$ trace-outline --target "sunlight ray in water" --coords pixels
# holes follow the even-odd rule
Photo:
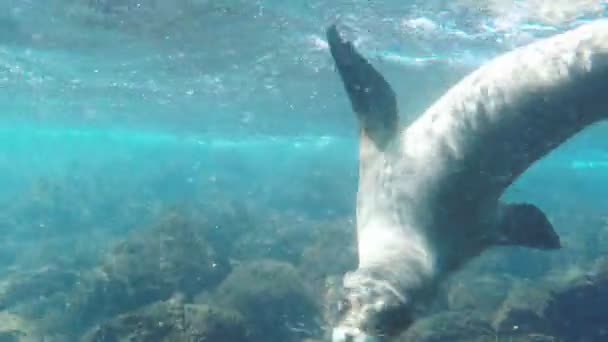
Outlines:
[[[357,148],[357,141],[349,138],[336,136],[273,136],[265,135],[246,137],[237,137],[229,138],[224,135],[198,135],[136,129],[89,127],[84,128],[61,126],[22,125],[0,125],[0,141],[13,144],[20,141],[41,143],[48,142],[62,142],[68,144],[95,143],[100,145],[111,144],[130,146],[174,146],[197,147],[204,149],[264,150],[291,149],[295,152],[300,151],[306,153],[321,153],[334,150],[353,150]],[[586,151],[578,148],[575,156],[565,152],[558,152],[555,158],[549,156],[549,162],[543,163],[543,167],[551,167],[581,169],[608,168],[608,151],[599,150],[591,148]],[[580,159],[587,154],[588,159]],[[570,147],[567,151],[571,151],[575,148]]]

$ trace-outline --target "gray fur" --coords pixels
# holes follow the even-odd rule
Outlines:
[[[608,99],[603,86],[608,79],[608,20],[598,20],[573,30],[541,40],[499,56],[476,70],[450,89],[409,126],[398,130],[392,128],[398,123],[393,91],[385,80],[349,43],[342,40],[334,26],[328,30],[328,39],[333,56],[361,126],[359,187],[357,201],[357,227],[359,254],[359,268],[346,275],[344,281],[348,304],[334,336],[336,342],[344,339],[349,334],[362,341],[369,336],[394,336],[406,329],[433,296],[437,286],[444,278],[492,245],[518,245],[544,249],[559,249],[559,238],[541,210],[529,204],[507,204],[500,201],[501,194],[530,166],[585,128],[607,117]]]

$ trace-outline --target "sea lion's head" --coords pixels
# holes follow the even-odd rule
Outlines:
[[[338,302],[337,315],[332,333],[332,342],[377,342],[397,336],[411,325],[414,321],[415,305],[391,286],[388,282],[375,280],[382,278],[362,276],[359,270],[345,276],[340,298]]]

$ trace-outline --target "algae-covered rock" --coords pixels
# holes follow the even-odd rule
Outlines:
[[[229,309],[200,304],[186,304],[184,307],[184,320],[185,330],[184,335],[188,337],[188,341],[211,341],[234,342],[244,342],[250,339],[243,317],[238,313]]]
[[[526,333],[546,335],[552,335],[552,329],[544,314],[547,307],[552,297],[551,288],[545,284],[537,282],[531,283],[523,283],[516,285],[494,316],[493,325],[496,330],[504,334],[513,333]]]
[[[271,341],[299,341],[304,336],[312,335],[317,326],[314,322],[318,315],[318,311],[310,291],[296,269],[288,263],[270,260],[258,260],[239,265],[220,285],[209,301],[219,306],[230,308],[241,313],[249,324],[255,339]]]
[[[118,244],[105,258],[100,267],[89,273],[77,289],[70,304],[73,317],[77,319],[77,325],[84,326],[94,321],[132,310],[151,303],[169,298],[176,293],[192,296],[201,291],[210,289],[219,283],[226,275],[229,269],[227,261],[216,253],[212,247],[206,243],[203,228],[176,214],[171,214],[149,229],[141,230],[135,233],[128,239]]]
[[[536,284],[524,287],[510,295],[496,315],[494,321],[495,328],[506,334],[555,336],[566,341],[599,341],[608,340],[608,321],[606,311],[608,304],[608,258],[599,262],[586,273],[566,272],[561,279],[555,277],[548,279],[544,284]]]
[[[313,243],[304,249],[302,255],[299,267],[304,277],[310,280],[324,282],[325,277],[336,275],[342,275],[349,270],[355,269],[357,265],[356,240],[356,231],[354,221],[350,218],[345,218],[322,223],[320,222],[315,226]]]
[[[412,342],[495,342],[499,341],[520,342],[551,342],[562,341],[555,337],[547,334],[518,331],[504,332],[496,330],[483,314],[475,311],[445,311],[421,319],[417,322],[405,333],[397,341]]]
[[[34,325],[18,315],[4,311],[0,313],[0,342],[8,342],[31,341],[38,337]]]
[[[155,303],[136,311],[123,314],[117,316],[108,321],[97,326],[85,335],[81,340],[91,342],[148,341],[160,341],[167,340],[180,332],[183,328],[183,313],[181,309],[183,306],[181,299],[172,299],[165,302]]]
[[[42,298],[45,298],[59,292],[66,292],[70,290],[78,280],[78,273],[75,271],[55,266],[49,265],[50,266],[28,271],[18,271],[7,274],[0,283],[0,308],[4,309],[25,302],[40,302]]]
[[[177,296],[167,301],[155,303],[135,311],[123,314],[97,326],[85,334],[81,340],[85,342],[190,342],[202,341],[243,342],[249,341],[246,328],[242,318],[239,314],[228,310],[204,305],[184,304],[183,297]]]
[[[544,313],[546,318],[551,324],[554,331],[561,337],[569,341],[608,341],[608,258],[603,258],[587,273],[558,287],[551,300],[548,304]]]
[[[455,277],[449,282],[444,295],[447,308],[451,311],[474,311],[481,314],[490,315],[500,306],[507,296],[514,281],[511,277],[489,273],[478,275],[466,271]]]
[[[283,212],[275,210],[259,209],[256,215],[251,214],[246,218],[253,229],[249,229],[240,235],[233,235],[234,242],[232,252],[232,257],[239,260],[272,259],[282,260],[294,263],[298,262],[304,248],[309,245],[312,238],[312,229],[317,222],[304,217],[296,212]]]
[[[405,333],[400,337],[399,341],[434,342],[452,341],[456,342],[475,341],[496,341],[496,333],[489,322],[486,321],[471,311],[465,312],[442,312],[422,319],[417,322]]]
[[[65,324],[64,319],[70,293],[79,280],[78,271],[55,265],[26,271],[16,271],[6,275],[0,285],[0,304],[2,308],[30,322],[36,322],[36,328],[39,333],[53,336],[64,333]]]

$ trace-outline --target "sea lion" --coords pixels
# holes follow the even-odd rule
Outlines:
[[[604,87],[608,82],[608,20],[596,20],[569,31],[536,41],[503,54],[484,64],[452,87],[409,126],[400,128],[396,96],[388,82],[352,45],[341,37],[335,25],[328,27],[327,36],[331,54],[360,126],[359,159],[359,179],[356,209],[358,252],[358,268],[344,276],[343,287],[345,295],[339,320],[333,330],[332,341],[379,341],[399,335],[421,314],[443,279],[491,246],[510,245],[549,250],[560,249],[560,239],[543,212],[531,203],[503,203],[500,195],[532,164],[586,127],[608,117],[608,99]]]

